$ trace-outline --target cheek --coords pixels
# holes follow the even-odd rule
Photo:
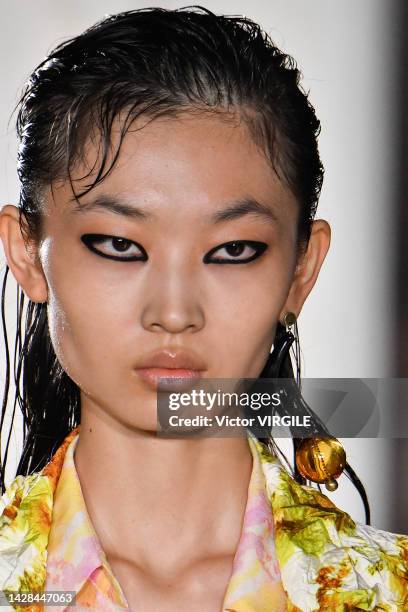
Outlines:
[[[220,335],[223,339],[222,345],[218,342],[224,359],[228,361],[237,373],[236,377],[257,377],[262,370],[272,345],[278,320],[287,297],[290,286],[290,269],[285,274],[281,271],[286,269],[277,263],[272,265],[260,267],[239,275],[234,278],[234,274],[226,274],[223,282],[219,282],[218,291],[219,300],[217,308],[219,324],[217,328]]]
[[[287,297],[292,279],[294,265],[283,249],[274,248],[265,259],[257,261],[252,265],[219,266],[219,270],[215,272],[218,282],[218,291],[223,297],[221,304],[226,315],[230,314],[229,320],[243,331],[245,327],[262,330],[268,328],[268,321],[272,322],[277,319]]]
[[[234,311],[233,305],[226,317],[222,332],[223,341],[221,350],[224,356],[235,370],[237,377],[257,377],[262,369],[271,347],[275,333],[276,326],[280,311],[278,302],[269,294],[268,298],[258,295],[249,300],[243,300],[239,308]]]
[[[52,265],[47,268],[46,272],[49,288],[48,320],[51,340],[58,359],[66,372],[81,388],[92,379],[105,376],[112,371],[112,364],[117,363],[126,333],[123,322],[126,314],[123,310],[128,301],[125,295],[112,291],[95,277],[62,258],[50,258]]]

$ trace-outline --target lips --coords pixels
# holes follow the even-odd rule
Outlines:
[[[192,383],[201,378],[206,367],[201,358],[191,351],[176,349],[162,349],[145,357],[136,367],[136,371],[138,375],[150,388],[157,389],[159,382],[165,389],[172,388],[190,388]]]

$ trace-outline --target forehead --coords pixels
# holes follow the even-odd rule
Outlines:
[[[294,197],[290,191],[278,178],[265,154],[255,143],[245,123],[237,119],[233,120],[207,113],[203,114],[188,114],[151,120],[142,118],[134,122],[121,141],[119,120],[114,124],[111,137],[111,146],[107,161],[108,169],[120,142],[119,155],[108,175],[77,202],[73,202],[71,185],[67,182],[62,182],[57,185],[53,195],[69,214],[75,208],[85,210],[87,206],[91,209],[95,199],[118,198],[132,205],[148,206],[152,216],[157,213],[188,211],[197,215],[208,212],[227,202],[252,200],[270,208],[281,218],[292,216],[297,207]],[[95,180],[100,164],[101,152],[99,139],[94,137],[87,140],[81,160],[72,170],[73,183],[76,193],[80,193]]]

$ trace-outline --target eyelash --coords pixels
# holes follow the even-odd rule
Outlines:
[[[99,234],[86,234],[80,237],[85,246],[98,255],[106,258],[118,261],[147,261],[148,257],[146,252],[144,248],[138,243],[118,236],[110,236]],[[113,255],[109,255],[95,248],[94,243],[102,243],[111,240],[117,240],[122,241],[126,244],[133,245],[137,246],[142,253],[142,256],[139,255],[134,257],[121,257]]]
[[[110,236],[99,234],[86,234],[80,237],[86,247],[99,256],[118,261],[148,261],[148,256],[145,250],[139,243],[117,236]],[[224,243],[211,249],[203,258],[203,262],[208,264],[212,263],[219,264],[239,264],[248,263],[256,259],[264,253],[268,246],[267,244],[262,242],[249,240],[236,240]],[[95,247],[95,244],[114,240],[118,240],[127,245],[134,245],[141,251],[142,255],[131,257],[122,257],[104,253]],[[221,249],[225,249],[232,246],[249,246],[254,249],[254,253],[245,259],[223,259],[218,258],[210,260],[212,254]]]

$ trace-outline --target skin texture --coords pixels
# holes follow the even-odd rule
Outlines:
[[[137,602],[139,610],[217,610],[221,606],[240,534],[252,464],[251,455],[245,438],[164,439],[156,436],[156,394],[134,372],[145,356],[160,348],[190,349],[205,363],[205,377],[220,378],[258,377],[264,365],[274,339],[277,322],[289,310],[298,315],[316,280],[330,243],[330,228],[326,221],[315,220],[307,251],[299,262],[296,257],[298,203],[287,187],[279,181],[261,150],[254,144],[245,126],[215,117],[183,115],[176,118],[158,119],[126,135],[118,162],[107,178],[79,201],[83,211],[98,196],[109,196],[154,215],[147,221],[101,210],[74,213],[71,188],[65,181],[55,185],[45,193],[43,233],[39,244],[25,244],[18,225],[18,208],[7,204],[0,213],[0,233],[10,270],[28,297],[37,302],[47,301],[50,332],[55,351],[64,369],[81,389],[81,434],[76,451],[75,460],[89,514],[113,569],[130,604]],[[121,237],[141,244],[149,257],[147,261],[114,261],[91,252],[80,239],[86,232]],[[269,246],[260,257],[246,264],[203,264],[203,256],[218,245],[217,257],[234,259],[221,245],[234,240],[261,241]],[[253,214],[215,224],[207,220],[210,215],[246,197],[267,205],[276,217],[275,221]],[[97,150],[88,142],[86,159],[73,172],[78,180],[93,164]],[[106,253],[127,256],[140,253],[136,245],[119,253],[110,241],[94,246]],[[240,259],[254,254],[248,245]]]

